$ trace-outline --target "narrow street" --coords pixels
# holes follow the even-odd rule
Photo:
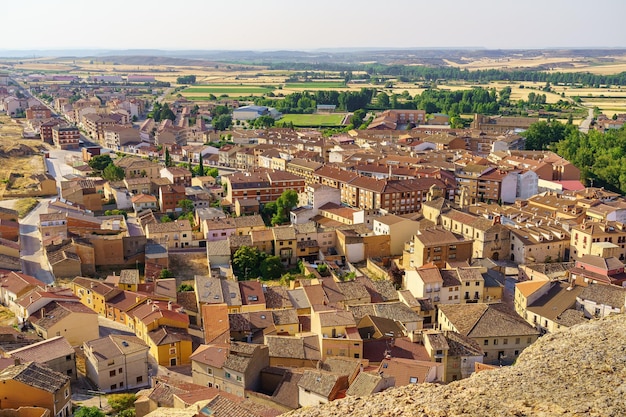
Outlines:
[[[579,126],[579,131],[583,133],[588,133],[592,121],[593,121],[594,117],[594,113],[592,108],[588,108],[588,117],[584,120],[583,120]]]
[[[41,199],[39,203],[27,216],[20,220],[20,253],[22,268],[22,272],[35,277],[46,284],[54,284],[54,278],[44,257],[41,239],[41,235],[38,227],[39,221],[39,215],[46,212],[48,202],[52,199]]]

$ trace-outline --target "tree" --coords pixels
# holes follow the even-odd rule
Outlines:
[[[135,394],[111,394],[107,396],[107,401],[115,413],[118,413],[122,411],[134,408],[134,403],[137,399]]]
[[[199,164],[197,170],[197,176],[204,176],[203,156],[202,153],[202,152],[200,152],[199,155]]]
[[[166,223],[171,222],[173,221],[171,217],[168,215],[164,215],[160,218],[160,222],[162,223]]]
[[[388,109],[390,105],[390,99],[388,94],[384,92],[380,92],[376,97],[376,106],[383,109]]]
[[[212,177],[216,178],[219,176],[219,172],[218,168],[213,167],[208,169],[205,174]]]
[[[173,164],[170,153],[168,148],[166,148],[165,153],[165,165],[166,167],[170,167],[174,165]]]
[[[172,273],[167,269],[162,269],[159,275],[159,278],[162,279],[166,278],[170,278],[174,277],[173,273]]]
[[[277,256],[269,256],[261,262],[259,267],[261,278],[265,280],[271,280],[280,278],[284,271],[284,267],[279,257]]]
[[[94,406],[95,407],[82,407],[77,410],[74,414],[75,417],[105,417],[105,413],[100,410],[99,408]]]
[[[176,116],[167,103],[165,103],[162,107],[159,114],[159,119],[162,120],[168,119],[174,121],[176,118]]]
[[[276,202],[276,212],[272,218],[272,224],[274,225],[284,223],[289,220],[289,213],[293,208],[297,206],[298,199],[298,195],[295,190],[285,190],[281,195]]]
[[[194,202],[188,199],[184,199],[177,202],[177,207],[181,208],[182,209],[184,213],[189,213],[194,211]]]
[[[94,157],[89,160],[88,165],[94,170],[102,172],[108,166],[113,162],[109,154],[106,154],[102,155],[98,155]]]
[[[230,115],[226,114],[222,114],[214,118],[212,122],[213,127],[215,130],[219,130],[223,131],[228,129],[232,124],[232,119]]]
[[[182,284],[177,288],[177,292],[185,292],[194,291],[194,287],[192,285],[186,284]]]
[[[257,128],[268,128],[274,126],[275,122],[274,118],[270,116],[260,116],[253,121],[253,126]]]
[[[233,256],[233,265],[238,272],[240,277],[241,277],[245,280],[251,277],[259,276],[260,272],[259,267],[261,262],[268,256],[255,247],[241,246],[235,253]]]
[[[129,409],[127,409],[122,411],[117,414],[117,417],[136,417],[136,410],[133,408]]]
[[[120,167],[116,166],[115,164],[111,163],[103,170],[102,177],[107,180],[110,181],[119,181],[123,179],[124,179],[125,174],[124,170]]]

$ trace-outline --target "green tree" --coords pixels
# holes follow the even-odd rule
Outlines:
[[[160,271],[159,278],[161,279],[174,277],[173,273],[172,273],[167,269],[163,269]]]
[[[173,221],[171,217],[170,216],[166,214],[167,215],[163,215],[160,219],[160,222],[163,223],[168,223]]]
[[[376,106],[383,109],[388,109],[390,106],[390,99],[388,94],[384,92],[380,92],[376,97]]]
[[[168,148],[166,148],[165,151],[165,166],[168,167],[174,166],[173,165],[173,164],[170,153]]]
[[[106,154],[102,155],[98,155],[94,157],[89,160],[88,165],[93,169],[101,172],[108,166],[113,162],[109,154]]]
[[[168,119],[174,121],[176,118],[176,116],[167,103],[165,103],[162,107],[160,111],[159,116],[160,120],[164,120]]]
[[[214,129],[217,130],[223,131],[228,129],[232,124],[232,117],[227,114],[223,114],[218,116],[213,119],[212,124]]]
[[[197,176],[204,176],[205,171],[203,163],[203,156],[201,151],[199,154],[199,164],[197,168]]]
[[[194,287],[192,285],[186,284],[182,284],[177,288],[177,292],[187,292],[194,291]]]
[[[275,120],[273,117],[269,116],[260,116],[253,121],[253,126],[257,128],[269,128],[275,125]]]
[[[241,278],[245,280],[251,277],[259,276],[260,272],[259,267],[262,261],[266,258],[266,254],[262,252],[256,247],[241,246],[233,255],[233,265]]]
[[[116,166],[115,164],[111,163],[103,170],[102,177],[109,181],[119,181],[124,179],[125,174],[124,170],[120,167]]]
[[[272,280],[280,278],[284,271],[284,267],[278,256],[269,256],[261,262],[259,267],[261,278],[265,280]]]
[[[218,168],[213,167],[208,169],[205,174],[212,177],[216,178],[219,176],[219,172]]]
[[[127,409],[122,411],[117,414],[117,417],[136,417],[136,410],[133,408],[129,409]]]
[[[75,417],[105,417],[105,413],[100,410],[99,408],[94,406],[95,407],[82,407],[77,410],[74,414]]]
[[[276,202],[276,212],[272,218],[272,225],[281,224],[287,222],[289,219],[289,213],[293,208],[297,206],[298,200],[298,193],[294,190],[285,190],[281,195]]]
[[[177,202],[177,207],[181,208],[182,209],[184,213],[188,213],[193,212],[195,208],[194,205],[193,201],[192,201],[188,199],[184,199]]]
[[[134,403],[137,399],[135,394],[125,394],[111,394],[107,396],[107,401],[115,413],[118,413],[122,411],[134,408]]]

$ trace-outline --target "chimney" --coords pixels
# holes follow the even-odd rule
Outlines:
[[[172,311],[173,309],[173,303],[174,302],[170,301],[168,303],[168,310]]]
[[[90,288],[92,288],[93,289],[95,285],[93,282],[90,284]]]
[[[159,309],[157,305],[155,304],[153,304],[152,307],[152,311],[157,311]]]
[[[41,317],[42,319],[45,318],[45,308],[42,308],[41,311]]]

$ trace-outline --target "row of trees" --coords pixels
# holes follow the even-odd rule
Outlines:
[[[177,83],[180,84],[194,84],[196,81],[196,76],[194,75],[187,75],[185,76],[177,77]]]
[[[370,75],[374,75],[398,78],[404,81],[421,81],[430,82],[440,80],[461,80],[471,82],[507,81],[518,82],[545,82],[587,86],[612,85],[626,85],[626,72],[608,75],[574,72],[549,72],[529,69],[523,70],[490,69],[482,70],[469,70],[446,66],[397,65],[373,64],[365,64],[359,65],[340,63],[294,63],[283,62],[270,64],[271,69],[305,70],[359,72],[364,72]]]
[[[366,108],[372,100],[376,91],[373,89],[364,88],[359,91],[344,91],[340,92],[334,91],[297,92],[287,95],[283,98],[276,99],[265,97],[257,97],[254,101],[256,105],[274,107],[281,112],[286,114],[291,113],[300,114],[305,113],[314,113],[318,104],[336,105],[338,109],[351,112],[359,109]]]

